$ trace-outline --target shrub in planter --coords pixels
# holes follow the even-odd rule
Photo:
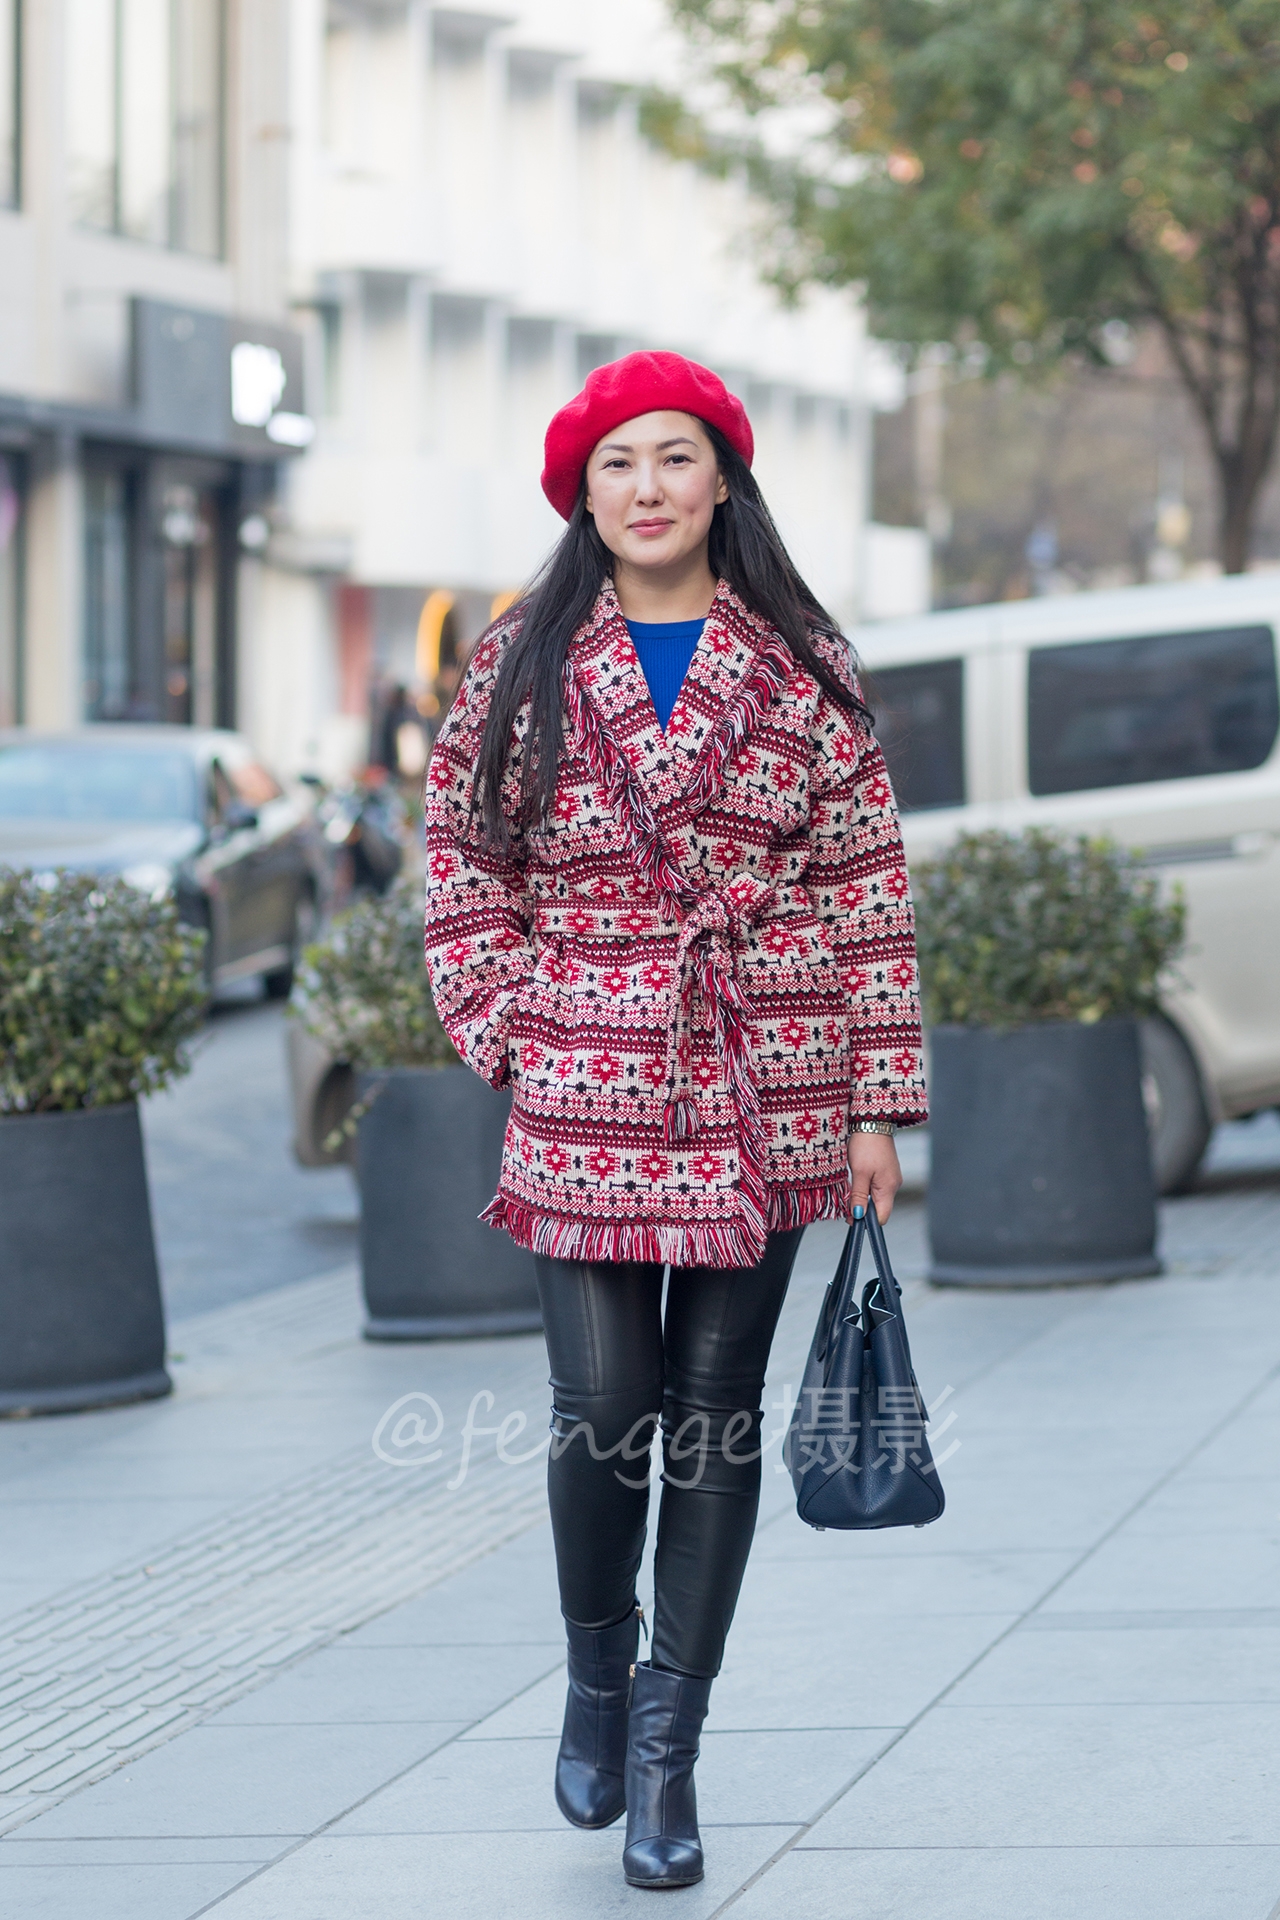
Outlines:
[[[66,1410],[158,1395],[171,1389],[164,1367],[164,1326],[137,1101],[187,1070],[184,1043],[201,1024],[205,999],[201,933],[180,923],[172,902],[154,902],[123,882],[70,873],[39,879],[30,874],[0,873],[0,1412]]]
[[[931,1030],[931,1172],[928,1207],[935,1281],[1019,1285],[1107,1280],[1156,1272],[1154,1186],[1141,1079],[1138,1018],[1156,1011],[1158,978],[1182,946],[1185,915],[1180,897],[1162,901],[1158,883],[1109,840],[1061,837],[1035,829],[1018,836],[993,831],[964,837],[914,873],[925,1019]]]
[[[510,1101],[462,1066],[435,1013],[423,958],[422,905],[420,886],[406,879],[381,898],[364,900],[336,921],[327,939],[304,950],[290,1010],[333,1059],[356,1068],[359,1098],[346,1124],[357,1128],[357,1170],[361,1193],[361,1259],[369,1338],[407,1339],[535,1330],[540,1326],[533,1258],[477,1218],[496,1190]]]

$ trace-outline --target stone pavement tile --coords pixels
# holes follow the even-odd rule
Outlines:
[[[800,1846],[787,1853],[732,1908],[733,1920],[780,1920],[800,1915],[805,1920],[988,1920],[1001,1913],[1013,1920],[1269,1920],[1280,1884],[1280,1849],[1272,1847],[1046,1847],[818,1850]]]
[[[205,1524],[225,1506],[223,1498],[176,1496],[151,1498],[107,1493],[35,1498],[0,1495],[0,1529],[10,1566],[38,1568],[40,1592],[51,1592],[95,1576],[126,1560],[133,1560],[154,1549],[161,1542]]]
[[[127,1866],[135,1864],[186,1865],[227,1863],[243,1866],[261,1865],[276,1857],[281,1850],[279,1841],[252,1836],[236,1835],[211,1837],[163,1837],[42,1840],[29,1837],[33,1830],[27,1827],[0,1840],[0,1876],[8,1866]]]
[[[1049,1597],[1044,1613],[1126,1609],[1147,1610],[1272,1607],[1280,1594],[1280,1520],[1252,1530],[1214,1531],[1211,1551],[1192,1523],[1180,1534],[1135,1534],[1126,1528],[1106,1542]]]
[[[565,1708],[567,1680],[567,1671],[563,1658],[559,1665],[541,1680],[470,1727],[460,1737],[460,1744],[479,1741],[517,1740],[559,1737]]]
[[[202,1835],[301,1836],[326,1823],[455,1736],[459,1723],[228,1727],[199,1726],[96,1783],[30,1823],[23,1831],[35,1838]]]
[[[1239,1368],[1239,1330],[1215,1324],[1198,1328],[1191,1314],[1180,1314],[1175,1325],[1162,1330],[1144,1321],[1142,1345],[1135,1354],[1133,1332],[1115,1327],[1116,1315],[1100,1300],[1094,1308],[1056,1325],[1000,1362],[963,1391],[978,1414],[990,1414],[1014,1428],[1060,1424],[1068,1408],[1083,1421],[1123,1424],[1151,1416],[1175,1423],[1185,1408],[1190,1390],[1196,1387],[1196,1418],[1212,1418],[1216,1407],[1234,1407],[1249,1380]],[[1250,1373],[1261,1371],[1255,1361]]]
[[[241,1863],[192,1862],[163,1864],[141,1861],[118,1865],[64,1863],[55,1865],[0,1864],[0,1907],[23,1920],[79,1920],[79,1916],[92,1916],[92,1920],[187,1920],[252,1875],[259,1862],[250,1858]]]
[[[908,1293],[906,1311],[913,1352],[935,1350],[958,1363],[989,1365],[1011,1352],[1015,1352],[1086,1310],[1096,1295],[1080,1290],[1038,1290],[1016,1291],[924,1287]]]
[[[314,1653],[273,1680],[225,1708],[205,1724],[215,1727],[333,1722],[342,1724],[471,1720],[537,1683],[563,1657],[560,1639],[542,1646],[525,1644],[479,1648],[354,1647],[344,1640]]]
[[[1141,1325],[1117,1330],[1098,1309],[1079,1330],[1054,1326],[966,1380],[948,1350],[946,1382],[921,1382],[930,1410],[947,1383],[963,1398],[969,1423],[976,1427],[998,1426],[1007,1433],[1066,1427],[1077,1417],[1082,1437],[1093,1426],[1105,1431],[1150,1423],[1173,1432],[1206,1427],[1236,1407],[1274,1359],[1275,1333],[1270,1326],[1247,1331],[1249,1363],[1241,1367],[1241,1330],[1233,1327],[1231,1340],[1190,1326],[1174,1337]],[[1082,1335],[1060,1351],[1068,1332]]]
[[[550,1527],[544,1523],[419,1598],[402,1603],[345,1636],[342,1644],[353,1647],[413,1647],[529,1643],[543,1645],[562,1639],[563,1625],[558,1602]]]
[[[566,1825],[554,1801],[553,1782],[557,1737],[455,1742],[376,1794],[335,1826],[336,1835],[373,1834],[560,1831]],[[893,1735],[895,1729],[704,1734],[698,1770],[699,1813],[703,1826],[794,1825],[812,1819],[836,1790],[869,1763]]]
[[[800,1522],[792,1511],[756,1537],[751,1566],[787,1565],[790,1577],[779,1583],[783,1595],[790,1595],[791,1627],[800,1635],[812,1618],[839,1614],[853,1626],[901,1609],[915,1614],[1017,1612],[1036,1604],[1042,1594],[1074,1565],[1079,1553],[1043,1550],[999,1550],[948,1552],[943,1548],[945,1520],[921,1532],[894,1530],[903,1537],[890,1540],[887,1533],[819,1533]]]
[[[1276,1462],[1280,1457],[1280,1410],[1272,1407],[1262,1408],[1254,1403],[1197,1451],[1192,1465],[1197,1474],[1229,1478],[1237,1474],[1248,1476],[1274,1473]]]
[[[25,1578],[0,1578],[0,1619],[25,1611],[46,1596],[49,1590],[47,1582],[41,1577],[37,1569],[31,1568]]]
[[[1215,1627],[1205,1626],[1183,1625],[1085,1628],[1065,1627],[1059,1631],[1014,1632],[993,1648],[948,1696],[948,1706],[1105,1704],[1280,1703],[1280,1617],[1275,1627]]]
[[[1250,1415],[1280,1414],[1280,1371],[1276,1371],[1267,1383],[1251,1402],[1248,1410]],[[1280,1251],[1275,1258],[1280,1266]]]
[[[948,1442],[959,1438],[961,1471],[973,1481],[1009,1489],[1010,1503],[1033,1507],[1038,1481],[1074,1474],[1093,1480],[1113,1472],[1152,1485],[1172,1470],[1182,1470],[1184,1460],[1206,1429],[1179,1423],[1166,1429],[1150,1422],[1129,1426],[1074,1425],[1064,1407],[1060,1427],[1022,1430],[1000,1425],[979,1426],[968,1418],[962,1401],[956,1396],[957,1425],[946,1435]],[[944,1489],[957,1471],[948,1461],[941,1467]]]
[[[813,1820],[836,1791],[870,1764],[896,1736],[897,1728],[874,1728],[736,1732],[710,1729],[703,1734],[697,1781],[700,1822],[709,1828],[752,1822],[762,1824]]]
[[[1178,1476],[1150,1498],[1124,1525],[1129,1536],[1187,1535],[1192,1532],[1202,1537],[1238,1530],[1260,1529],[1274,1533],[1280,1526],[1280,1476],[1273,1471],[1250,1477],[1200,1477],[1189,1471]]]
[[[365,1801],[331,1829],[336,1836],[379,1834],[413,1835],[559,1832],[565,1825],[553,1795],[554,1738],[478,1743],[453,1742]]]
[[[654,1894],[626,1886],[621,1870],[622,1828],[592,1833],[562,1827],[556,1832],[473,1835],[318,1837],[230,1895],[216,1910],[216,1920],[405,1920],[486,1920],[505,1915],[514,1920],[614,1920],[614,1916],[653,1916]],[[796,1831],[785,1826],[719,1828],[707,1834],[707,1873],[703,1882],[678,1894],[679,1920],[706,1920]]]
[[[743,1604],[730,1637],[725,1665],[712,1696],[708,1726],[717,1730],[773,1728],[878,1727],[902,1725],[912,1719],[1013,1623],[1013,1614],[932,1615],[925,1619],[884,1608],[868,1614],[847,1610],[825,1614],[807,1629],[775,1625],[764,1609]]]
[[[925,1634],[909,1619],[886,1617],[877,1621],[875,1658],[851,1650],[850,1620],[845,1610],[807,1623],[803,1641],[787,1640],[795,1621],[776,1618],[768,1603],[772,1586],[750,1571],[730,1636],[724,1668],[713,1690],[707,1731],[883,1728],[906,1724],[1013,1623],[1016,1615],[932,1616]],[[558,1737],[564,1713],[566,1678],[564,1664],[461,1735],[461,1742]]]
[[[1274,1787],[1280,1764],[1280,1705],[955,1707],[944,1703],[913,1729],[813,1828],[812,1845],[902,1847],[1279,1844],[1280,1802]]]
[[[90,1461],[52,1462],[28,1473],[12,1488],[34,1502],[48,1502],[51,1510],[70,1494],[77,1499],[115,1501],[126,1487],[131,1501],[156,1503],[156,1539],[168,1538],[164,1508],[171,1502],[213,1502],[215,1507],[259,1500],[265,1488],[316,1467],[346,1450],[352,1440],[366,1441],[373,1426],[372,1420],[336,1445],[333,1421],[327,1427],[320,1413],[299,1432],[287,1405],[267,1429],[246,1435],[248,1421],[224,1404],[219,1418],[192,1435],[173,1428],[153,1436],[134,1451],[103,1454]]]
[[[907,1547],[912,1550],[968,1551],[998,1549],[1084,1550],[1133,1509],[1151,1486],[1152,1472],[1056,1470],[1025,1477],[1015,1472],[1004,1478],[971,1470],[963,1449],[940,1469],[947,1502],[943,1516]]]

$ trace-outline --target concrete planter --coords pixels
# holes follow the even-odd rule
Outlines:
[[[477,1218],[496,1192],[510,1100],[463,1067],[435,1069],[410,1068],[360,1076],[361,1096],[381,1084],[382,1090],[359,1123],[357,1161],[362,1204],[360,1241],[368,1339],[400,1340],[531,1332],[541,1328],[533,1256]]]
[[[71,1411],[161,1396],[172,1390],[164,1365],[165,1330],[137,1105],[126,1103],[97,1109],[0,1117],[0,1414]]]
[[[933,1261],[929,1278],[943,1284],[1021,1287],[1109,1281],[1158,1273],[1154,1180],[1143,1099],[1137,1022],[1121,1018],[1095,1024],[1043,1023],[1004,1032],[944,1025],[931,1032],[931,1160],[928,1208]]]
[[[295,1020],[286,1022],[285,1043],[294,1130],[293,1147],[296,1160],[304,1167],[320,1167],[355,1162],[355,1142],[348,1138],[332,1149],[323,1144],[342,1123],[356,1097],[355,1074],[349,1065],[334,1060],[321,1043]]]

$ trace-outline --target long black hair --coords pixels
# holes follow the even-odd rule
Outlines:
[[[501,803],[513,725],[526,698],[530,703],[527,740],[521,769],[519,819],[522,826],[544,822],[552,805],[563,747],[562,671],[571,639],[589,617],[613,560],[587,508],[585,475],[566,531],[519,603],[501,618],[520,622],[503,655],[486,721],[473,786],[472,808],[488,841],[505,845],[509,831]],[[838,705],[870,722],[872,716],[851,687],[831,669],[814,643],[814,634],[839,638],[839,626],[822,607],[793,564],[749,466],[716,428],[702,421],[715,450],[729,498],[714,510],[708,545],[709,568],[780,635],[797,661]]]

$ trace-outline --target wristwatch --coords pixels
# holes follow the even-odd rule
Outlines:
[[[896,1136],[897,1128],[895,1124],[887,1121],[875,1119],[850,1119],[849,1132],[873,1133],[892,1137]]]

